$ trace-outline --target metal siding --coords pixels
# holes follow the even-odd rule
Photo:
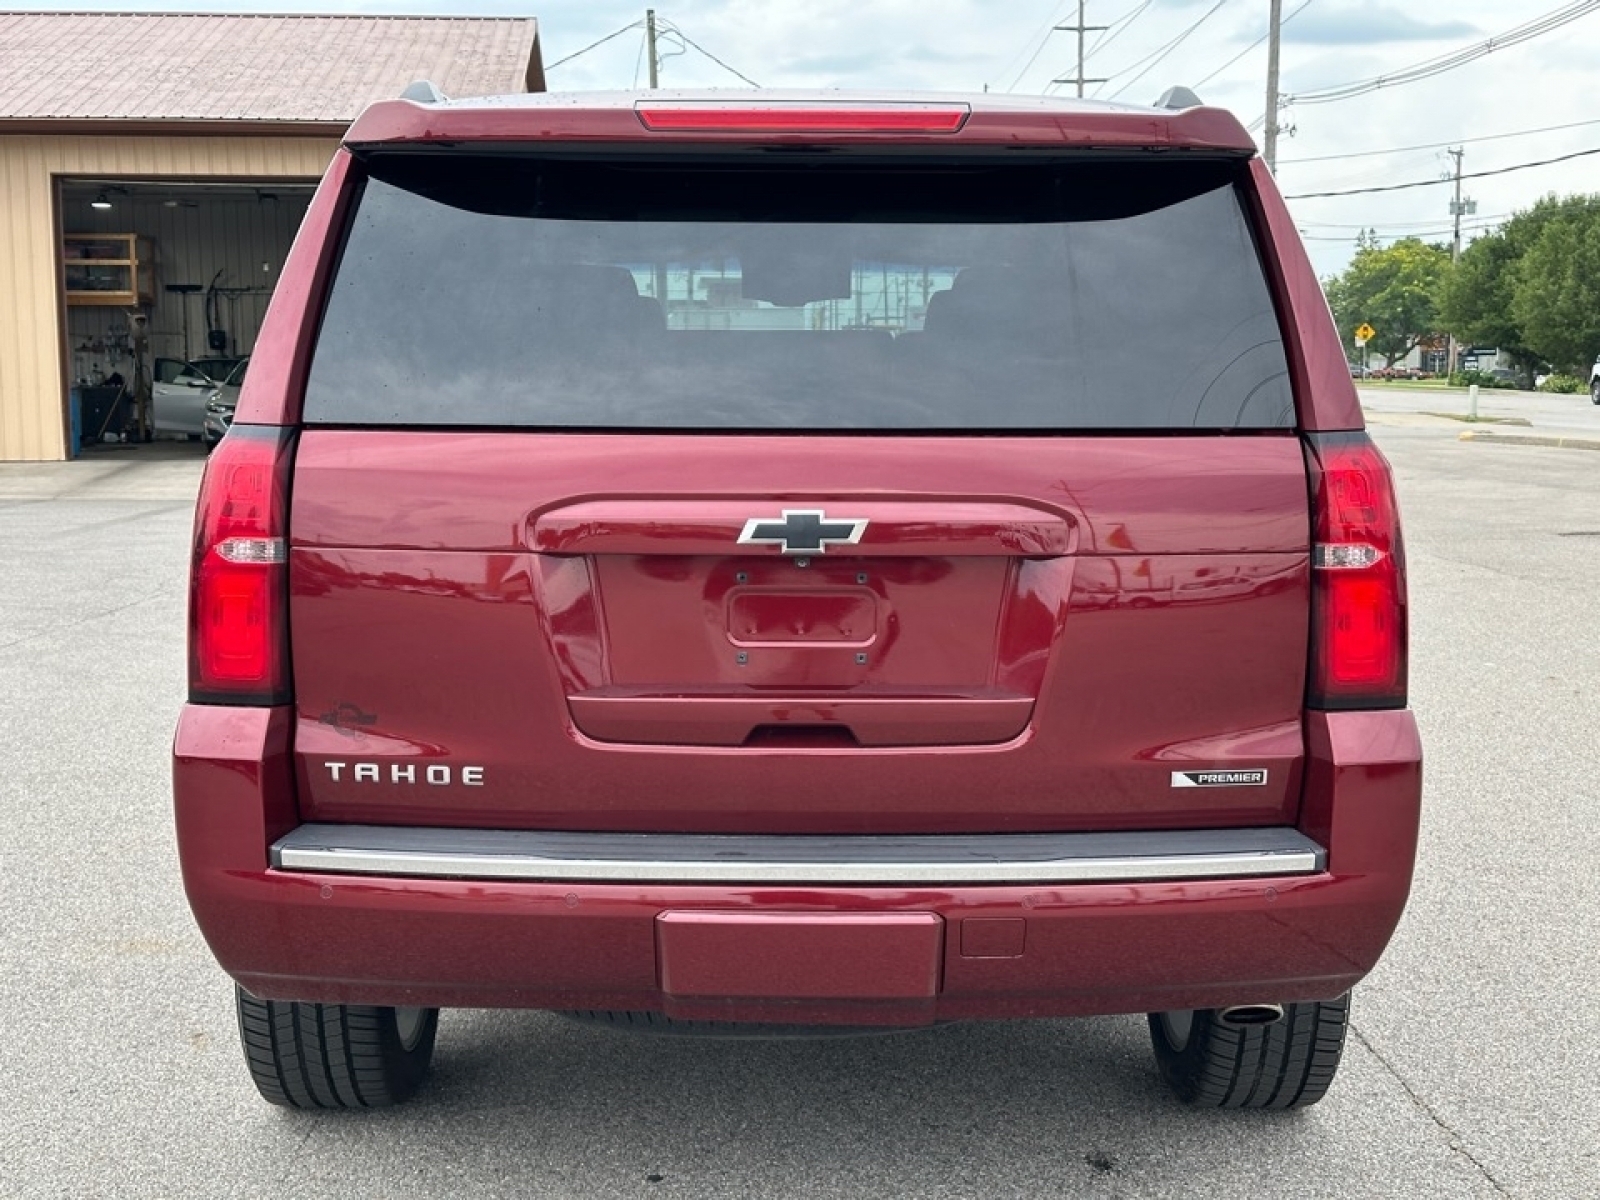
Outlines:
[[[165,179],[318,179],[338,146],[334,139],[286,138],[163,138],[0,136],[0,460],[57,460],[66,455],[63,403],[61,306],[52,185],[52,176],[104,178],[122,176],[150,182]],[[240,254],[259,253],[258,238],[277,236],[264,224],[242,236]],[[228,268],[242,271],[249,258],[241,257]],[[158,275],[158,283],[190,281]],[[77,230],[70,213],[64,228]],[[173,314],[157,312],[158,320],[170,320]],[[158,262],[167,251],[157,242]]]
[[[4,315],[0,322],[0,458],[61,458],[59,355],[56,339],[52,203],[41,149],[29,139],[0,153],[0,211],[6,215],[0,227],[0,297],[4,297]]]

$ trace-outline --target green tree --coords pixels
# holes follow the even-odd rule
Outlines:
[[[1600,344],[1600,207],[1588,205],[1549,219],[1515,268],[1511,312],[1529,346],[1542,358],[1568,374],[1584,375]]]
[[[1443,246],[1427,244],[1415,238],[1402,239],[1385,248],[1379,245],[1375,235],[1365,231],[1357,240],[1357,250],[1347,270],[1324,285],[1341,336],[1351,350],[1355,329],[1363,323],[1371,325],[1375,332],[1368,349],[1384,358],[1386,367],[1404,358],[1421,342],[1439,331],[1437,300],[1450,264],[1450,254]]]
[[[1516,214],[1495,231],[1476,238],[1464,250],[1458,263],[1447,275],[1439,300],[1439,317],[1444,327],[1463,343],[1497,347],[1523,369],[1532,372],[1551,358],[1550,354],[1533,346],[1517,313],[1516,298],[1522,278],[1521,263],[1550,223],[1584,215],[1596,211],[1600,196],[1577,195],[1559,199],[1552,194],[1539,200],[1531,209]]]

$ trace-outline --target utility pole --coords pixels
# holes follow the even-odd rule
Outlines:
[[[1085,84],[1106,82],[1105,78],[1086,78],[1084,74],[1085,66],[1085,33],[1106,30],[1107,26],[1086,26],[1085,21],[1085,12],[1086,0],[1078,0],[1078,17],[1076,25],[1059,25],[1053,27],[1054,31],[1073,32],[1077,33],[1077,69],[1075,77],[1056,79],[1051,82],[1058,84],[1075,83],[1077,98],[1083,98]]]
[[[656,14],[654,9],[648,9],[646,16],[647,38],[647,52],[649,59],[649,87],[653,90],[659,87]]]
[[[649,58],[649,67],[648,80],[650,89],[655,90],[659,85],[659,64],[657,44],[657,26],[655,9],[647,9],[646,20],[647,53]],[[657,262],[653,272],[653,295],[665,311],[668,299],[669,283],[667,269],[665,263]]]
[[[1448,149],[1447,153],[1454,159],[1453,177],[1454,181],[1454,197],[1450,205],[1453,222],[1452,263],[1458,263],[1461,255],[1461,220],[1463,215],[1475,213],[1477,208],[1475,200],[1462,197],[1462,168],[1464,156],[1464,147]],[[1455,373],[1457,366],[1457,347],[1453,334],[1449,336],[1447,362],[1449,373]]]
[[[1268,66],[1263,156],[1269,171],[1275,171],[1278,132],[1279,84],[1279,65],[1282,0],[1270,0],[1268,40]]]
[[[1450,211],[1453,217],[1453,241],[1452,262],[1458,262],[1461,254],[1461,216],[1476,213],[1476,202],[1469,198],[1464,199],[1462,195],[1462,166],[1464,155],[1464,147],[1446,150],[1455,161],[1453,174],[1454,182],[1454,198],[1450,206]]]

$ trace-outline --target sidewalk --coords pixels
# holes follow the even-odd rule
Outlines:
[[[1600,437],[1554,435],[1523,431],[1501,427],[1488,428],[1474,427],[1461,432],[1457,440],[1489,443],[1534,445],[1576,449],[1600,450]]]

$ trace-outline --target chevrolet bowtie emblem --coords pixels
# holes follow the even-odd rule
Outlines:
[[[824,554],[829,544],[854,544],[859,542],[868,524],[868,519],[828,519],[822,510],[789,510],[785,509],[780,518],[753,518],[747,521],[737,541],[741,544],[778,544],[785,555]]]

